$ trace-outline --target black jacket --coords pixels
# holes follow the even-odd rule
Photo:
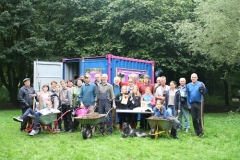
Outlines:
[[[130,97],[130,102],[129,107],[131,110],[137,107],[140,107],[141,105],[141,96],[136,96],[132,94]]]
[[[18,99],[20,102],[21,109],[22,108],[28,108],[28,107],[33,105],[33,96],[32,98],[31,94],[36,94],[36,93],[33,87],[26,88],[28,87],[24,86],[20,88],[18,95]]]
[[[129,95],[128,101],[126,105],[125,104],[121,104],[121,102],[123,94],[121,93],[119,94],[115,97],[115,102],[118,109],[125,109],[129,108],[130,101],[130,97]],[[126,93],[125,95],[127,95]]]

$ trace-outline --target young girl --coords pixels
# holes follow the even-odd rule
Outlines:
[[[166,92],[165,99],[165,105],[167,108],[168,112],[172,115],[176,117],[180,111],[180,103],[181,105],[180,96],[180,92],[177,88],[176,90],[177,84],[175,81],[171,81],[170,84],[170,90]]]
[[[46,108],[46,103],[47,101],[51,101],[51,92],[49,92],[49,87],[47,84],[43,85],[42,90],[42,92],[41,90],[38,99],[39,97],[39,105],[38,109],[40,110],[44,108]]]
[[[142,97],[142,101],[143,101],[147,102],[148,106],[148,108],[154,109],[152,108],[154,107],[156,102],[155,103],[155,98],[151,92],[151,90],[148,86],[147,88],[146,86],[145,93]],[[141,114],[141,118],[142,124],[141,128],[142,126],[144,130],[150,129],[150,127],[147,122],[146,118],[148,118],[152,115],[150,114]]]
[[[160,117],[164,119],[166,119],[172,122],[171,136],[174,138],[179,139],[178,135],[177,134],[177,130],[180,124],[180,123],[175,117],[170,114],[168,110],[166,110],[165,106],[162,105],[161,101],[158,100],[156,106],[155,108],[154,106],[153,112],[154,110],[154,115],[158,117]]]
[[[62,113],[64,113],[69,110],[72,106],[72,92],[69,90],[68,90],[66,82],[63,80],[60,81],[62,87],[62,91],[61,89],[59,96],[60,94],[60,103],[62,107]],[[70,130],[69,125],[69,124],[71,120],[71,112],[67,112],[63,117],[64,123],[64,128],[65,132],[72,132],[72,130]]]
[[[122,86],[121,91],[122,92],[115,97],[115,101],[117,108],[117,109],[121,109],[121,110],[125,109],[129,109],[129,97],[127,89],[127,86]],[[119,129],[122,130],[122,123],[124,122],[128,122],[129,117],[127,116],[129,116],[128,113],[118,113],[119,121]],[[127,100],[125,104],[122,100],[123,98],[127,98]]]
[[[131,109],[131,110],[137,107],[140,107],[141,105],[141,95],[139,91],[138,86],[134,86],[132,92],[131,94],[130,92],[130,102],[129,109]],[[129,115],[130,119],[130,123],[132,128],[136,129],[137,125],[137,120],[138,114],[136,113],[131,114]]]

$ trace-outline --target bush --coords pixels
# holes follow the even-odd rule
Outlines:
[[[5,89],[7,88],[3,86],[1,87],[0,88],[0,94],[1,92],[0,97],[0,104],[4,104],[3,103],[9,102],[10,98],[9,97],[9,93],[7,89]]]

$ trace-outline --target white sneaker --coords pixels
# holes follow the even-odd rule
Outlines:
[[[36,130],[33,130],[28,134],[31,136],[35,135],[40,131]]]

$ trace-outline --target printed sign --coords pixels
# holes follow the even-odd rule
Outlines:
[[[89,68],[85,69],[85,75],[90,75],[91,79],[91,82],[94,82],[95,80],[95,75],[98,74],[102,75],[102,68]]]
[[[128,82],[129,76],[130,74],[134,74],[133,73],[138,75],[137,80],[137,81],[142,82],[143,82],[143,76],[148,73],[147,72],[146,70],[138,70],[128,69],[120,68],[116,68],[116,75],[121,78],[122,82]]]

